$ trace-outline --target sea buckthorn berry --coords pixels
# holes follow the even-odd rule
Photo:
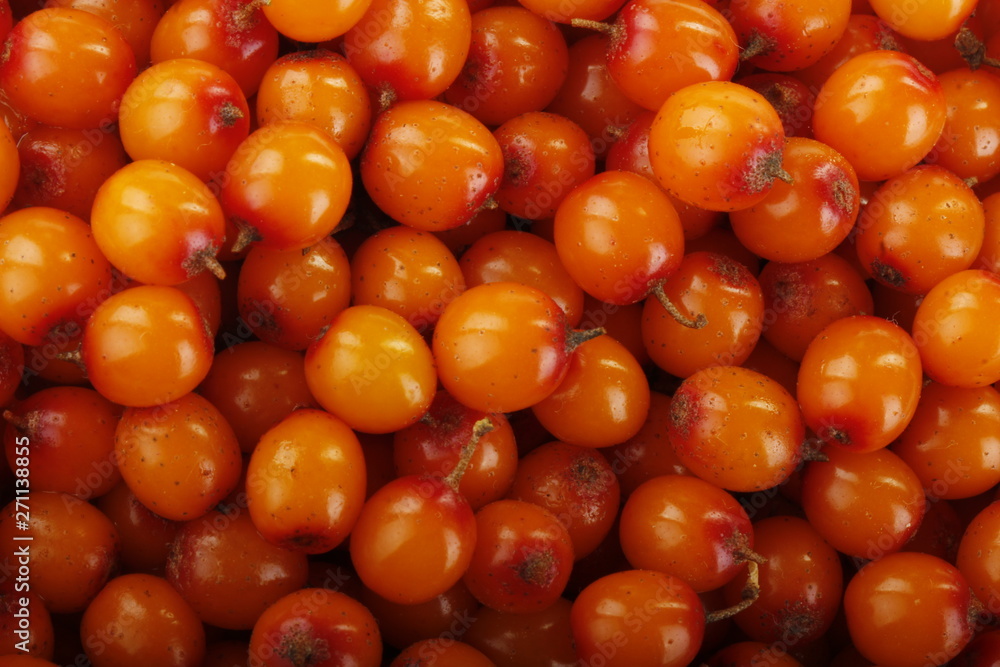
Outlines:
[[[464,620],[485,610],[460,579],[456,584],[441,594],[424,603],[404,604],[385,599],[363,586],[355,597],[370,610],[378,622],[383,641],[393,648],[402,649],[418,641],[451,633],[457,636],[465,636]],[[346,574],[352,576],[352,572],[345,572],[338,566],[330,572],[335,583]]]
[[[459,264],[468,286],[495,282],[510,281],[536,287],[547,293],[566,314],[568,326],[577,327],[584,314],[584,292],[573,279],[561,261],[554,244],[530,232],[504,230],[484,235],[473,243],[463,254]]]
[[[971,586],[975,595],[990,613],[995,615],[1000,606],[1000,541],[997,537],[1000,532],[1000,501],[994,501],[978,513],[971,521],[962,536],[957,555],[956,564]]]
[[[111,22],[121,33],[132,48],[138,69],[142,69],[150,61],[150,44],[154,30],[164,13],[166,2],[159,0],[136,0],[126,3],[115,2],[111,0],[47,0],[42,3],[37,3],[47,8],[56,7],[64,7],[82,10],[94,14]]]
[[[254,625],[249,648],[249,663],[266,667],[286,667],[306,662],[313,667],[338,667],[343,664],[358,667],[378,667],[382,662],[382,643],[377,622],[367,608],[346,594],[321,588],[305,588],[282,597],[264,611]]]
[[[681,264],[684,248],[683,231],[677,213],[665,193],[652,182],[634,173],[610,171],[591,177],[569,193],[556,212],[554,231],[555,246],[564,267],[585,292],[604,302],[620,305],[636,303],[646,297],[675,272]]]
[[[579,655],[586,663],[593,664],[598,660],[609,667],[623,667],[644,664],[655,664],[665,667],[680,667],[689,665],[701,647],[705,626],[705,612],[703,604],[691,587],[679,578],[654,571],[628,570],[603,577],[586,587],[574,601],[571,614],[573,633]],[[618,649],[609,658],[603,659],[612,645]]]
[[[344,422],[326,412],[303,409],[295,411],[264,434],[251,454],[246,476],[247,503],[254,525],[268,541],[288,549],[314,553],[324,553],[334,548],[345,539],[357,519],[365,499],[365,465],[364,454],[356,435]]]
[[[869,0],[872,7],[881,19],[887,22],[891,28],[908,37],[924,41],[931,41],[944,38],[955,32],[976,8],[976,0],[950,0],[946,2],[935,2],[911,4],[901,0]]]
[[[334,238],[327,236],[305,249],[282,250],[259,245],[252,246],[241,266],[237,289],[237,305],[241,318],[255,335],[263,341],[291,350],[303,350],[320,337],[334,317],[349,306],[351,301],[351,270],[346,253]]]
[[[729,6],[730,20],[743,48],[739,59],[770,71],[794,71],[813,64],[832,49],[845,33],[851,11],[851,0],[840,0],[815,4],[807,0],[800,0],[777,2],[773,0],[735,0]]]
[[[455,398],[469,407],[487,412],[511,412],[532,406],[553,392],[567,372],[577,335],[568,330],[565,314],[553,299],[537,288],[510,282],[484,284],[470,288],[446,307],[434,330],[432,346],[441,384]]]
[[[0,640],[7,651],[12,650],[17,644],[17,652],[4,656],[5,664],[15,667],[19,664],[29,667],[33,664],[51,667],[54,663],[44,661],[53,658],[55,649],[55,633],[51,616],[42,600],[36,593],[17,590],[16,576],[8,576],[0,585]],[[8,661],[21,657],[40,661],[37,663],[14,663]],[[20,618],[30,618],[29,628],[21,628]]]
[[[821,331],[806,349],[800,365],[797,397],[807,426],[827,443],[857,452],[873,451],[887,446],[903,432],[915,413],[923,380],[920,356],[912,338],[899,326],[878,317],[858,315],[837,320]]]
[[[574,25],[595,28],[607,33],[611,37],[607,53],[608,72],[625,95],[647,109],[656,111],[672,93],[686,86],[707,81],[727,80],[731,78],[739,61],[739,46],[736,35],[726,18],[716,8],[701,0],[632,0],[623,6],[614,23],[610,25],[584,21],[573,21]],[[671,66],[663,67],[664,60],[670,60]]]
[[[439,389],[427,413],[413,425],[395,432],[392,441],[392,456],[397,476],[427,474],[445,477],[459,465],[463,448],[472,438],[476,422],[488,416],[494,428],[478,439],[476,448],[460,480],[458,490],[475,510],[504,496],[512,484],[517,466],[517,449],[513,431],[506,417],[499,413],[490,415],[464,406],[446,392]]]
[[[410,475],[397,478],[379,489],[366,501],[351,534],[350,549],[352,563],[364,585],[385,599],[404,604],[417,604],[428,601],[445,592],[457,583],[468,569],[476,543],[477,523],[469,502],[451,486],[454,472],[447,479],[432,475]]]
[[[879,50],[860,54],[847,61],[828,78],[817,95],[812,127],[815,138],[841,153],[853,166],[860,180],[877,181],[897,176],[914,166],[930,152],[940,137],[946,120],[947,104],[941,85],[933,73],[911,56],[899,52]]]
[[[595,174],[595,158],[588,136],[577,124],[560,115],[542,112],[529,112],[507,120],[494,133],[503,153],[505,175],[495,196],[499,207],[513,215],[532,220],[552,218],[559,206],[578,185]]]
[[[986,182],[1000,173],[1000,77],[983,69],[972,71],[964,68],[941,73],[939,78],[947,103],[947,118],[943,132],[933,151],[926,161],[946,168],[962,179],[974,179],[978,182]]]
[[[862,211],[854,241],[861,264],[876,280],[901,291],[918,294],[924,294],[944,278],[970,267],[980,252],[984,235],[985,218],[982,204],[966,183],[943,167],[931,165],[920,165],[883,183]]]
[[[107,179],[97,193],[91,215],[94,238],[103,253],[117,269],[141,283],[156,285],[178,285],[207,269],[221,278],[225,273],[215,257],[223,242],[225,230],[223,211],[211,190],[190,171],[166,161],[149,159],[136,161],[120,169]]]
[[[158,63],[145,70],[131,83],[123,96],[119,113],[119,128],[123,145],[133,160],[152,159],[166,160],[186,169],[205,181],[221,175],[236,148],[249,134],[250,117],[246,100],[236,81],[226,72],[212,64],[190,58],[181,58]]]
[[[956,656],[974,636],[977,623],[971,590],[968,583],[957,568],[938,558],[924,554],[899,553],[887,556],[862,568],[848,583],[844,598],[844,609],[852,642],[864,657],[886,667],[907,667],[913,665],[943,665]]]
[[[749,369],[732,366],[718,366],[700,370],[684,380],[673,396],[670,408],[669,440],[679,459],[691,472],[705,480],[731,491],[757,491],[773,487],[788,478],[802,460],[805,427],[794,398],[774,380]]]
[[[996,273],[1000,273],[1000,193],[993,193],[982,200],[985,222],[983,242],[979,255],[976,259],[971,268],[987,270]]]
[[[462,640],[472,645],[490,658],[497,667],[544,667],[548,665],[570,665],[579,660],[572,637],[570,622],[571,601],[562,597],[555,604],[540,612],[525,614],[512,614],[500,612],[484,607],[476,612],[476,621],[462,636]]]
[[[535,503],[552,512],[570,532],[575,557],[578,561],[594,551],[611,531],[620,505],[620,489],[610,464],[600,453],[591,448],[585,448],[554,441],[542,445],[523,456],[518,465],[514,483],[508,495],[512,499]]]
[[[650,479],[636,488],[625,503],[621,515],[619,530],[621,546],[628,561],[634,568],[659,571],[682,579],[698,592],[713,590],[723,586],[739,573],[743,563],[758,556],[754,553],[755,535],[746,511],[731,494],[708,482],[692,476],[666,475]]]
[[[315,43],[333,39],[342,35],[359,22],[371,3],[371,0],[330,0],[305,4],[292,0],[270,0],[258,4],[267,20],[283,35],[299,42]]]
[[[0,329],[19,343],[35,346],[44,344],[59,336],[73,338],[79,335],[83,324],[98,305],[110,294],[112,277],[111,268],[94,239],[90,227],[81,219],[59,210],[45,207],[31,207],[0,218],[0,264],[3,268],[0,286]]]
[[[302,249],[314,245],[336,228],[345,212],[352,190],[353,179],[349,162],[344,152],[323,129],[305,123],[288,121],[272,123],[254,132],[241,143],[227,165],[219,198],[225,212],[241,231],[233,247],[238,251],[252,242],[282,250]]]
[[[229,514],[214,509],[199,519],[182,524],[171,547],[165,576],[205,623],[221,628],[236,630],[250,630],[265,610],[286,595],[302,588],[306,584],[308,573],[307,557],[304,553],[291,551],[273,545],[260,536],[247,512],[237,509]]]
[[[372,121],[372,108],[368,92],[357,73],[344,57],[331,51],[317,50],[298,52],[286,55],[271,63],[264,75],[256,99],[256,118],[262,127],[278,121],[295,121],[310,122],[325,130],[343,150],[348,159],[353,159],[361,150],[370,130]]]
[[[420,332],[433,328],[445,307],[466,289],[466,280],[456,258],[446,245],[430,233],[405,226],[394,226],[379,231],[371,235],[357,248],[351,260],[350,297],[355,305],[377,305],[393,311],[402,316]]]
[[[116,121],[121,97],[136,74],[136,62],[132,49],[119,31],[107,20],[82,10],[67,8],[49,8],[35,11],[17,23],[7,36],[0,59],[0,86],[15,107],[33,120],[47,125],[79,129],[93,129]]]
[[[827,632],[839,610],[843,589],[843,577],[838,554],[806,520],[790,516],[775,516],[753,523],[753,549],[762,559],[759,568],[759,596],[748,608],[734,616],[735,623],[754,640],[769,643],[782,642],[807,644],[819,639]],[[741,599],[747,576],[743,572],[727,584],[724,590],[726,603],[736,605]]]
[[[705,368],[723,365],[739,365],[748,358],[761,335],[764,315],[764,299],[760,284],[745,266],[723,255],[704,251],[685,254],[677,271],[663,282],[663,290],[669,302],[673,303],[685,318],[693,319],[700,314],[708,322],[702,328],[692,328],[684,325],[668,312],[657,298],[647,298],[643,306],[641,331],[646,350],[655,364],[672,375],[683,378]]]
[[[381,110],[397,101],[428,100],[445,92],[457,78],[469,53],[471,38],[471,16],[468,3],[463,0],[371,0],[367,10],[343,36],[342,51],[373,94]],[[296,0],[281,0],[282,4],[291,5]]]
[[[114,450],[114,435],[120,410],[92,389],[80,387],[57,386],[42,389],[3,412],[7,425],[2,437],[8,464],[14,469],[19,446],[26,437],[31,464],[31,487],[39,491],[56,491],[75,495],[87,501],[106,493],[121,480]]]
[[[747,208],[762,201],[770,191],[775,178],[788,176],[781,168],[785,137],[781,118],[763,96],[747,87],[727,81],[714,81],[685,87],[672,94],[659,110],[651,126],[649,142],[650,159],[654,172],[662,186],[682,201],[708,210],[731,211]]]
[[[1000,393],[991,386],[972,388],[948,387],[932,381],[925,384],[914,416],[907,428],[891,447],[916,473],[929,496],[936,498],[955,499],[968,498],[986,492],[1000,482]]]
[[[626,0],[577,0],[571,3],[561,2],[557,0],[519,0],[520,4],[534,13],[556,23],[570,23],[575,19],[604,20],[621,8]]]
[[[305,363],[307,383],[311,392],[325,409],[342,419],[353,429],[369,433],[389,433],[413,424],[426,412],[433,399],[437,384],[434,362],[428,345],[412,325],[401,316],[385,308],[368,305],[357,305],[346,309],[337,315],[321,338],[311,344],[306,353]]]
[[[945,278],[929,291],[917,309],[912,331],[925,372],[932,379],[948,386],[977,387],[1000,381],[1000,330],[983,324],[991,321],[997,316],[1000,300],[1000,276],[991,272],[976,270],[965,270]]]
[[[783,168],[791,177],[791,182],[777,182],[763,200],[751,207],[730,213],[733,230],[744,246],[762,258],[779,262],[803,262],[813,260],[829,253],[845,239],[854,227],[860,208],[859,184],[853,166],[841,155],[823,143],[803,137],[792,137],[787,140],[784,151]],[[794,227],[797,233],[789,235],[788,230]]]
[[[30,591],[40,596],[51,614],[81,613],[118,570],[120,542],[117,532],[108,518],[91,504],[67,494],[51,492],[31,493],[26,530],[18,524],[24,519],[23,500],[10,501],[0,512],[0,536],[7,545],[16,545],[15,536],[30,536]],[[0,564],[13,573],[18,571],[18,557],[14,554],[15,546],[6,548]]]
[[[170,520],[187,521],[203,515],[222,501],[238,485],[241,469],[241,458],[238,443],[230,425],[214,406],[198,394],[189,393],[170,403],[144,408],[127,408],[117,426],[115,437],[115,452],[122,477],[140,502],[152,511]]]
[[[485,8],[472,14],[472,38],[469,54],[457,79],[445,93],[446,101],[470,113],[486,125],[496,126],[524,113],[543,110],[554,98],[565,79],[570,64],[566,41],[559,29],[548,20],[521,7],[502,6]]]
[[[553,392],[531,407],[537,419],[556,439],[571,444],[589,447],[607,447],[623,442],[636,434],[643,425],[648,415],[650,400],[649,384],[642,368],[628,349],[607,334],[580,344],[572,355],[566,375]]]
[[[870,315],[874,313],[873,298],[864,280],[848,262],[834,253],[827,254],[809,262],[785,264],[770,261],[762,270],[759,278],[765,302],[765,321],[764,338],[791,359],[801,361],[809,344],[822,329],[836,320],[853,315]]]
[[[213,356],[213,345],[201,315],[191,298],[174,287],[156,286],[137,286],[111,296],[94,311],[84,330],[81,357],[91,383],[106,398],[125,406],[141,407],[154,406],[176,400],[194,389],[207,375]]]
[[[576,123],[590,136],[595,155],[603,158],[619,130],[626,127],[643,111],[643,107],[628,98],[613,81],[608,71],[606,56],[611,37],[601,34],[586,36],[569,47],[569,69],[564,82],[553,101],[545,110],[565,117]]]
[[[94,667],[116,667],[123,664],[168,664],[180,666],[200,665],[205,653],[205,631],[200,619],[180,594],[163,578],[147,574],[126,574],[109,582],[88,606],[80,621],[80,633],[87,655]]]
[[[86,221],[90,220],[93,203],[100,186],[113,174],[128,163],[129,159],[116,132],[55,128],[39,125],[24,135],[18,143],[21,171],[13,201],[15,207],[45,206],[68,212]]]
[[[706,663],[707,667],[803,667],[802,663],[797,660],[784,649],[780,643],[772,645],[762,642],[748,641],[734,643],[718,651]]]
[[[150,50],[153,63],[157,63],[176,58],[193,58],[216,65],[233,77],[248,98],[256,92],[264,72],[278,54],[279,40],[277,31],[264,17],[259,3],[245,0],[178,0],[171,5],[157,24],[151,39]]]
[[[463,580],[477,599],[490,608],[509,613],[527,613],[540,611],[554,604],[560,597],[567,584],[574,559],[572,544],[567,530],[551,512],[535,504],[516,500],[500,500],[484,506],[476,514],[476,546]]]
[[[427,100],[400,103],[381,114],[375,122],[361,158],[361,177],[368,194],[379,208],[399,223],[426,231],[440,231],[457,227],[468,221],[499,188],[503,172],[503,156],[498,142],[484,125],[467,113],[448,104]]]
[[[887,449],[861,453],[828,446],[823,453],[829,460],[809,462],[803,475],[801,504],[810,523],[828,543],[842,553],[861,559],[874,560],[899,550],[916,532],[925,513],[926,501],[920,480],[902,459]]]

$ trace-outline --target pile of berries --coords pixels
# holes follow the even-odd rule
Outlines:
[[[0,0],[0,574],[0,667],[870,667],[1000,667],[1000,0]]]

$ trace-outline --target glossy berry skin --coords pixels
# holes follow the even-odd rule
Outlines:
[[[859,315],[837,320],[821,331],[806,349],[799,369],[797,398],[807,425],[821,438],[832,445],[858,452],[874,451],[890,444],[906,427],[915,412],[923,380],[920,358],[913,340],[903,329],[881,318]]]
[[[164,160],[145,159],[133,162],[111,175],[98,190],[91,215],[91,224],[97,244],[115,267],[130,277],[145,284],[162,285],[176,285],[192,278],[205,269],[207,263],[213,263],[225,236],[225,224],[222,209],[212,191],[190,171]]]
[[[368,194],[379,208],[398,222],[425,231],[441,231],[457,227],[468,221],[498,188],[503,172],[503,159],[499,144],[486,127],[467,112],[448,104],[427,100],[400,103],[378,116],[361,157],[361,177]]]
[[[227,165],[220,196],[224,211],[244,235],[242,245],[254,241],[272,248],[288,250],[305,248],[316,243],[335,229],[346,210],[352,189],[353,178],[346,155],[327,133],[315,126],[299,122],[288,121],[273,123],[257,130],[239,145]]]
[[[654,174],[667,191],[686,203],[710,210],[731,211],[747,208],[764,200],[780,170],[785,136],[780,117],[763,96],[749,88],[727,81],[714,81],[688,86],[677,91],[664,102],[651,126],[649,142],[650,158]]]
[[[304,5],[293,0],[272,0],[262,6],[262,11],[267,20],[283,35],[299,42],[321,42],[341,36],[361,20],[372,0],[329,0]]]
[[[153,65],[135,78],[123,95],[119,117],[119,129],[124,147],[133,160],[156,159],[172,162],[190,171],[202,180],[206,181],[221,174],[235,149],[249,135],[250,119],[246,99],[234,78],[215,65],[191,58],[178,58]]]
[[[404,604],[416,604],[427,601],[445,592],[462,578],[472,558],[477,532],[475,517],[467,501],[440,477],[425,475],[409,475],[392,481],[374,493],[365,504],[351,534],[350,549],[352,562],[363,583],[384,598]]]
[[[676,211],[665,193],[647,179],[631,172],[609,171],[594,176],[582,183],[569,194],[555,212],[554,241],[563,265],[580,287],[590,295],[606,303],[626,305],[641,301],[652,289],[654,284],[671,276],[680,265],[684,250],[683,229]]]
[[[805,0],[774,2],[770,0],[734,0],[729,8],[732,23],[741,44],[745,49],[740,58],[765,70],[784,72],[798,70],[813,64],[833,48],[845,32],[852,9],[850,0],[840,0],[815,4]]]
[[[349,159],[353,159],[361,150],[370,130],[372,122],[372,104],[368,93],[356,71],[340,54],[321,49],[313,51],[300,51],[286,55],[272,62],[264,74],[257,94],[256,115],[258,123],[263,126],[279,121],[295,121],[310,122],[327,131]]]
[[[809,138],[791,136],[785,146],[782,165],[791,177],[791,182],[777,181],[766,197],[757,205],[729,214],[734,233],[746,247],[762,258],[779,262],[802,262],[816,259],[829,253],[845,239],[854,227],[860,210],[859,184],[854,168],[844,157],[828,146]],[[796,234],[787,233],[790,228],[796,228]]]
[[[859,54],[837,69],[824,83],[817,96],[812,125],[816,139],[834,148],[852,164],[860,180],[883,180],[900,174],[915,165],[933,148],[942,132],[946,118],[946,101],[939,82],[933,73],[912,57],[899,52],[878,50]]]
[[[907,667],[913,665],[942,665],[957,655],[973,637],[975,624],[970,586],[957,568],[933,556],[913,553],[900,553],[887,556],[864,567],[848,584],[844,598],[844,609],[851,638],[856,648],[867,658],[887,667]]]
[[[603,577],[586,587],[572,604],[571,619],[574,637],[580,657],[586,662],[602,658],[610,645],[619,649],[603,663],[609,667],[622,667],[653,663],[664,667],[681,667],[689,664],[700,649],[705,627],[705,612],[701,601],[690,587],[678,578],[657,572],[638,570],[627,570]]]
[[[213,345],[197,307],[187,295],[172,287],[156,286],[137,286],[114,295],[100,305],[88,321],[83,336],[82,357],[90,382],[100,393],[114,402],[127,406],[142,407],[157,405],[177,399],[194,389],[207,375],[213,356]]]
[[[0,164],[3,168],[0,178],[0,205],[5,210],[12,199],[18,186],[20,166],[20,159],[18,151],[18,144],[6,123],[0,121]]]
[[[571,352],[564,313],[555,301],[537,288],[509,282],[485,284],[470,288],[447,306],[435,327],[432,347],[440,381],[446,390],[466,406],[486,412],[510,412],[532,406],[553,392],[567,372]]]
[[[166,578],[185,599],[205,623],[221,628],[236,630],[250,630],[264,611],[285,595],[303,588],[307,581],[308,567],[306,555],[277,547],[264,540],[258,533],[247,512],[237,509],[229,514],[213,510],[200,519],[182,524],[171,546],[166,568]]]
[[[255,94],[265,70],[279,53],[279,34],[265,18],[259,6],[237,0],[178,0],[172,4],[157,23],[150,42],[150,52],[153,64],[180,58],[192,58],[213,64],[232,76],[248,98]]]
[[[552,513],[532,503],[514,500],[501,500],[482,507],[476,514],[476,547],[463,580],[477,599],[490,608],[507,613],[527,613],[540,611],[554,604],[561,596],[573,567],[574,557],[569,533]]]
[[[32,207],[0,218],[0,265],[4,266],[0,280],[0,330],[18,342],[27,345],[42,345],[57,331],[71,337],[78,335],[85,320],[110,293],[111,268],[94,239],[91,228],[82,220],[68,213],[45,207]]]
[[[542,110],[553,100],[564,80],[569,66],[569,57],[565,38],[554,24],[522,7],[498,6],[472,12],[472,37],[469,54],[458,77],[445,93],[445,101],[468,112],[488,126],[496,126],[524,113]]]
[[[920,165],[887,181],[873,194],[858,221],[854,242],[860,263],[878,282],[910,294],[924,294],[944,278],[970,267],[980,251],[984,236],[985,216],[982,205],[969,186],[956,175],[937,165]]]
[[[199,664],[205,653],[205,632],[201,620],[177,591],[164,578],[146,574],[127,574],[111,580],[90,604],[82,616],[80,627],[80,635],[91,663],[96,667],[113,667],[123,664],[169,665],[175,667]],[[123,626],[133,628],[132,632],[121,632]]]
[[[775,381],[757,372],[734,366],[719,366],[700,370],[683,381],[675,393],[671,405],[669,439],[680,461],[694,474],[725,489],[735,491],[756,491],[770,488],[783,481],[794,471],[801,459],[805,429],[801,415],[792,396]]]
[[[1000,380],[1000,332],[995,328],[982,325],[995,318],[1000,300],[1000,278],[991,272],[976,270],[965,270],[945,278],[930,290],[918,308],[913,323],[913,339],[918,348],[925,372],[932,379],[948,386],[971,387],[984,386]]]
[[[782,642],[811,643],[824,635],[832,624],[840,606],[844,583],[838,554],[805,519],[789,516],[776,516],[760,520],[753,525],[754,549],[764,560],[759,569],[760,593],[756,601],[748,608],[734,617],[736,625],[754,640],[769,643]],[[745,572],[725,585],[725,602],[731,605],[740,602],[746,581]]]
[[[431,352],[423,338],[402,316],[378,306],[360,305],[345,309],[333,320],[323,336],[307,349],[305,362],[306,380],[311,392],[323,407],[346,422],[353,429],[369,433],[388,433],[410,425],[419,419],[430,405],[436,392],[437,378]]]
[[[322,588],[309,587],[291,593],[279,599],[262,614],[254,625],[249,648],[249,663],[269,667],[296,667],[305,663],[315,667],[336,667],[350,664],[354,667],[379,667],[382,656],[382,642],[377,622],[368,609],[354,599],[343,593]]]
[[[407,647],[388,667],[495,667],[495,663],[482,652],[463,642],[444,638],[433,638],[417,642]]]
[[[973,178],[984,183],[1000,173],[1000,138],[998,134],[997,119],[1000,108],[1000,77],[983,69],[972,71],[965,69],[957,69],[940,74],[939,78],[947,103],[947,118],[942,135],[928,161],[946,168],[962,179]]]
[[[954,499],[969,498],[985,492],[1000,483],[1000,392],[991,386],[972,388],[949,387],[930,381],[924,384],[915,414],[907,428],[892,445],[892,450],[910,466],[920,479],[928,495],[935,498]]]
[[[926,506],[922,485],[913,471],[897,456],[887,449],[864,453],[856,453],[829,446],[823,451],[830,461],[810,461],[803,476],[801,504],[809,521],[825,541],[841,552],[860,559],[876,559],[899,550],[919,528]]]
[[[695,477],[679,475],[663,475],[649,480],[637,487],[628,498],[622,510],[619,528],[622,551],[634,568],[659,571],[682,579],[698,592],[718,589],[737,575],[754,545],[755,536],[746,512],[735,498],[718,487]]]
[[[379,105],[383,110],[395,101],[428,100],[441,94],[455,81],[468,55],[471,39],[471,15],[467,3],[461,0],[372,0],[365,13],[343,36],[343,53],[375,96],[382,99]]]
[[[186,521],[198,518],[220,503],[238,484],[241,472],[241,459],[239,447],[232,429],[215,407],[198,394],[189,393],[170,403],[143,408],[129,408],[124,411],[115,431],[115,454],[123,478],[138,500],[153,512],[169,520]]]
[[[356,435],[344,422],[320,410],[301,409],[295,411],[264,434],[253,451],[246,472],[247,505],[255,525],[267,540],[284,548],[311,553],[323,553],[331,550],[345,539],[356,521],[365,499],[365,458]]]
[[[899,0],[870,0],[871,6],[877,15],[889,24],[891,28],[908,37],[923,41],[932,41],[946,38],[957,30],[969,15],[974,11],[977,3],[972,0],[953,0],[923,4],[916,8],[907,5]]]
[[[994,501],[982,510],[972,519],[961,538],[955,563],[971,586],[975,595],[989,612],[1000,608],[1000,546],[997,539],[997,531],[1000,526],[1000,502]]]
[[[731,79],[739,60],[739,45],[735,32],[723,15],[710,4],[701,0],[633,0],[624,5],[610,31],[612,39],[607,54],[608,71],[615,82],[629,98],[649,110],[656,111],[672,93],[690,84]],[[669,66],[664,65],[665,58],[670,60]]]
[[[0,85],[13,105],[30,118],[46,125],[79,129],[95,128],[115,122],[121,98],[136,72],[135,56],[127,41],[109,21],[81,10],[66,8],[49,8],[34,12],[16,25],[7,37],[3,56],[0,60]]]

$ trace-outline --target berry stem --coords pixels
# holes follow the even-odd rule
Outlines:
[[[462,478],[470,463],[471,459],[474,454],[479,441],[483,436],[492,431],[495,427],[492,421],[489,417],[485,417],[475,422],[472,435],[469,441],[463,446],[459,460],[455,467],[445,478],[445,483],[457,492]]]
[[[588,19],[574,18],[569,23],[574,27],[588,29],[600,32],[611,36],[615,31],[614,25],[607,23]]]
[[[219,280],[224,280],[226,276],[225,270],[215,256],[206,256],[203,260],[203,268],[211,273]]]
[[[576,349],[579,345],[605,334],[606,330],[602,327],[578,330],[574,329],[568,329],[566,344],[567,352],[571,352]]]
[[[693,320],[683,315],[677,307],[669,298],[666,294],[663,287],[663,281],[658,281],[652,285],[652,293],[667,312],[680,324],[686,327],[696,329],[701,329],[707,325],[707,319],[703,313],[699,313],[695,319]]]
[[[741,601],[730,607],[706,613],[706,623],[712,623],[730,618],[743,611],[753,604],[758,598],[760,593],[758,560],[748,558],[746,562],[748,575],[747,581],[743,588]],[[760,561],[765,560],[758,555],[754,554]]]

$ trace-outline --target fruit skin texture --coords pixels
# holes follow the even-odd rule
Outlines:
[[[649,137],[650,159],[653,171],[662,187],[685,203],[715,211],[732,211],[747,208],[764,200],[779,172],[785,138],[783,126],[777,113],[762,95],[744,86],[727,81],[713,81],[685,87],[671,95],[660,108],[652,124]]]
[[[936,557],[918,553],[898,553],[889,555],[867,565],[850,581],[845,592],[844,609],[850,634],[855,646],[866,658],[886,667],[911,667],[915,665],[942,665],[957,655],[974,635],[974,616],[971,612],[972,593],[968,584],[957,568]]]

